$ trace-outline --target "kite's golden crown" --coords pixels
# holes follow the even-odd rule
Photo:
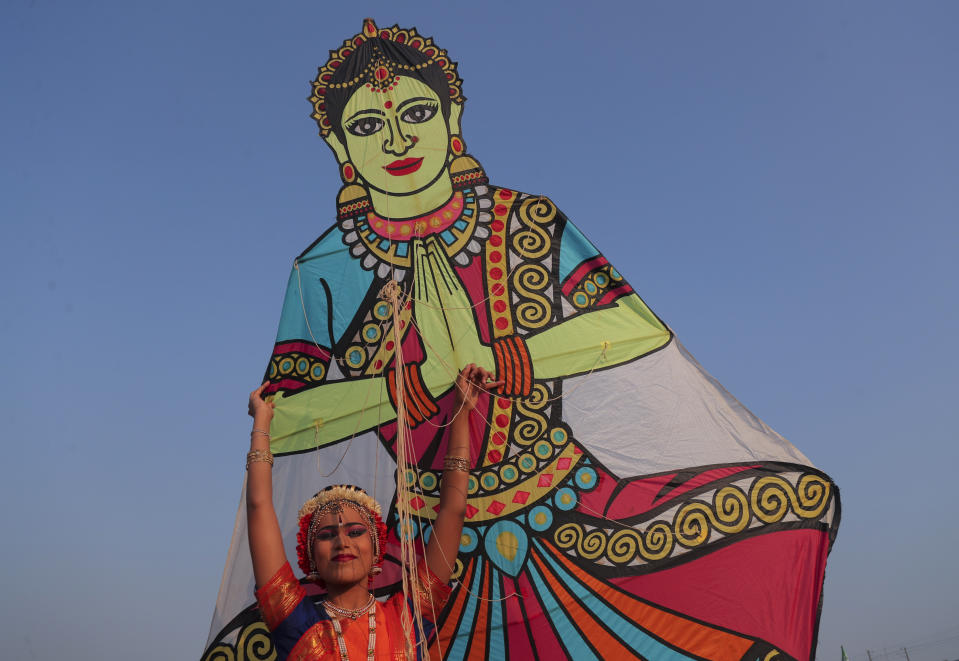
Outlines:
[[[365,18],[361,32],[344,42],[339,49],[330,51],[330,58],[318,71],[317,77],[311,82],[312,94],[308,98],[313,106],[312,117],[317,121],[321,136],[325,137],[334,129],[327,113],[326,98],[328,90],[351,89],[363,83],[375,91],[390,91],[400,75],[413,75],[432,66],[440,67],[448,83],[449,101],[462,105],[465,98],[462,93],[462,82],[457,73],[456,63],[450,60],[446,51],[435,45],[432,38],[419,35],[414,28],[402,29],[397,25],[379,30],[371,18]],[[381,49],[358,74],[347,80],[336,81],[336,73],[363,44],[378,39],[391,42],[419,52],[426,60],[413,64],[401,62],[387,56]]]

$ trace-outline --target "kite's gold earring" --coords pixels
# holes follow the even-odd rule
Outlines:
[[[340,218],[356,216],[367,212],[371,209],[368,190],[358,182],[357,171],[351,162],[346,161],[341,165],[340,172],[344,185],[340,190],[337,197],[338,214]]]
[[[453,134],[450,138],[449,150],[452,156],[449,167],[449,171],[454,189],[460,189],[475,185],[487,183],[486,176],[478,162],[466,153],[466,146],[461,136]]]

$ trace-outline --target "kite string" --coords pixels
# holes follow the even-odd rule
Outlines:
[[[414,655],[410,643],[413,625],[419,629],[419,638],[424,660],[429,660],[420,600],[409,596],[423,594],[417,573],[410,570],[416,559],[412,530],[413,522],[410,509],[410,493],[407,483],[411,465],[409,450],[412,442],[406,406],[403,350],[399,333],[399,285],[392,279],[380,292],[380,296],[392,304],[394,347],[394,368],[396,411],[396,459],[397,467],[396,480],[397,508],[400,550],[402,589],[413,609],[413,622],[409,617],[408,611],[404,609],[402,621],[405,635],[407,659],[413,659]]]
[[[400,512],[399,504],[401,501],[400,490],[403,486],[400,481],[406,482],[406,475],[411,471],[416,477],[418,483],[423,471],[418,461],[410,460],[415,454],[408,424],[403,424],[405,441],[397,435],[398,512]],[[420,512],[411,515],[408,508],[404,508],[410,518],[401,518],[400,525],[401,550],[405,549],[404,539],[409,536],[412,529],[412,517],[416,516],[416,522],[421,530],[424,526],[424,518]],[[393,281],[382,290],[381,295],[384,299],[394,301],[393,306],[394,310],[400,309],[401,297],[404,292],[397,282]],[[503,601],[514,596],[523,597],[518,593],[514,592],[497,599],[485,598],[471,590],[464,583],[459,582],[463,590],[478,600],[490,602],[495,601]],[[432,348],[419,331],[417,326],[416,331],[420,338],[447,369],[449,374],[453,375],[452,366],[436,352]],[[457,411],[450,418],[450,422],[439,424],[426,420],[432,427],[445,428],[452,424],[452,419],[462,411],[465,404],[464,400]],[[401,389],[399,377],[397,377],[397,414],[399,418],[400,399],[405,399],[405,391]],[[477,413],[474,408],[473,413],[479,415],[487,429],[493,424],[487,416]],[[437,546],[448,567],[452,569],[454,565],[446,555],[441,546]],[[395,367],[398,373],[404,363],[401,353],[395,361]],[[401,552],[402,560],[405,566],[409,566],[411,561]],[[465,390],[454,376],[453,384],[465,393]],[[436,613],[431,594],[430,603],[435,622]],[[426,519],[426,524],[433,532],[433,519]],[[480,389],[491,396],[497,396],[494,392],[481,387]],[[415,558],[415,547],[410,544],[411,558]],[[393,327],[395,331],[399,326],[395,317]],[[394,334],[395,346],[400,345]],[[413,490],[420,492],[419,487],[413,486]],[[410,324],[415,327],[415,323],[411,319]],[[405,413],[405,400],[402,405]],[[399,451],[402,444],[403,452]],[[404,300],[410,300],[410,295]],[[401,470],[404,475],[400,477]]]

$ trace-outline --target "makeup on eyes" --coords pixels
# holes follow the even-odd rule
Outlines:
[[[326,541],[333,539],[338,535],[339,528],[346,528],[348,537],[356,538],[368,534],[368,530],[366,526],[360,523],[352,522],[342,522],[335,525],[324,526],[317,531],[316,535],[316,539]]]

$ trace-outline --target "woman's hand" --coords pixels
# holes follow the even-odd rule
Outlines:
[[[268,380],[259,387],[250,393],[248,405],[248,414],[254,418],[254,427],[261,428],[267,431],[273,416],[274,402],[263,400],[262,393],[269,384]]]
[[[471,363],[460,371],[455,384],[456,393],[455,406],[457,410],[471,411],[475,406],[480,391],[489,391],[502,385],[504,381],[493,381],[495,375],[483,368]]]

